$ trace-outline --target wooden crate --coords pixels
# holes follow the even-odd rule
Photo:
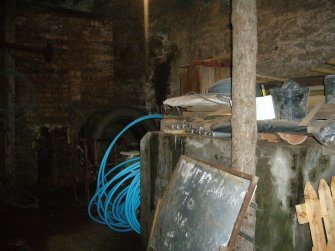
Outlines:
[[[229,78],[230,76],[230,68],[224,67],[220,67],[198,66],[194,66],[196,67],[191,67],[183,70],[180,75],[180,83],[181,95],[185,94],[189,92],[203,93],[207,93],[208,89],[216,82],[222,79]]]

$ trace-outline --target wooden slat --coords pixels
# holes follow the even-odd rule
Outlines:
[[[259,79],[264,79],[270,81],[276,81],[283,82],[287,80],[288,79],[272,76],[260,74],[256,74],[256,78]]]
[[[324,104],[319,111],[315,114],[314,119],[335,119],[335,104]]]
[[[326,242],[323,225],[322,220],[322,213],[319,200],[316,193],[312,186],[309,182],[307,182],[304,193],[306,208],[307,216],[310,227],[313,244],[313,248],[315,248],[315,251],[322,251],[326,250]]]
[[[151,249],[150,243],[152,238],[153,233],[155,228],[158,216],[158,214],[160,210],[162,199],[158,199],[157,203],[156,204],[156,208],[155,210],[153,219],[151,228],[149,236],[149,239],[146,251],[150,251]]]
[[[312,107],[313,107],[317,104],[322,101],[325,102],[325,98],[324,94],[320,95],[322,94],[318,95],[312,95],[312,96],[310,95],[308,99],[308,107],[312,109]]]
[[[190,85],[188,77],[188,71],[186,70],[187,71],[182,71],[180,74],[180,89],[181,95],[188,93],[191,88],[190,89]]]
[[[216,82],[226,78],[229,78],[230,76],[230,68],[220,67],[215,67],[214,77],[214,81]]]
[[[311,120],[316,114],[319,110],[320,110],[321,106],[325,103],[323,101],[319,102],[317,105],[316,104],[313,108],[305,117],[299,124],[299,126],[307,126]]]
[[[275,134],[271,133],[258,133],[258,139],[261,140],[267,141],[271,143],[275,143],[279,142],[279,139]]]
[[[332,199],[333,197],[334,206],[335,208],[335,177],[332,177],[331,185]]]
[[[300,224],[304,224],[308,223],[307,212],[306,205],[304,204],[299,204],[301,205],[296,205],[297,218],[299,223]]]
[[[335,58],[332,58],[328,60],[327,59],[326,64],[335,65]]]
[[[187,132],[184,130],[177,130],[167,129],[163,129],[162,132],[168,134],[184,134]]]
[[[331,189],[332,197],[333,207],[335,210],[335,177],[332,177],[331,184]],[[327,246],[328,250],[326,251],[335,250],[335,244],[333,243],[332,250],[330,246]]]
[[[215,83],[214,76],[215,70],[213,67],[209,67],[201,66],[200,69],[200,91],[201,93],[205,93],[207,92],[209,87],[210,87]]]
[[[335,210],[334,205],[329,187],[324,179],[321,179],[318,190],[321,208],[323,216],[323,219],[327,237],[328,242],[327,245],[327,250],[334,250],[335,248]]]
[[[306,86],[308,87],[310,91],[324,91],[324,85],[317,85],[313,86]]]
[[[335,69],[323,68],[316,67],[312,67],[310,70],[310,71],[315,72],[326,74],[335,74]]]
[[[181,72],[180,77],[180,85],[181,93],[182,95],[190,92],[194,92],[199,93],[200,91],[199,73],[199,69],[197,68],[191,68]]]
[[[324,251],[322,250],[331,251],[335,251],[335,177],[332,177],[331,185],[330,188],[324,179],[321,178],[318,191],[319,195],[319,201],[317,195],[312,186],[308,181],[306,185],[304,193],[305,200],[305,204],[296,205],[297,218],[299,223],[302,224],[309,223],[313,244],[312,251]]]
[[[222,116],[226,117],[227,116],[231,116],[231,112],[226,111],[222,110],[223,111],[207,112],[183,112],[183,117],[188,118],[201,118],[203,119],[207,117],[214,116],[218,116],[222,117]]]

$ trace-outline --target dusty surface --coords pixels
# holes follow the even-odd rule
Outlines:
[[[49,193],[44,201],[42,199],[40,208],[36,209],[25,209],[10,207],[0,207],[0,250],[18,250],[28,251],[35,250],[52,251],[61,250],[77,251],[121,250],[142,250],[139,238],[136,233],[116,233],[104,226],[95,223],[90,220],[87,215],[86,206],[77,203],[71,200],[66,198],[66,193],[53,195]]]

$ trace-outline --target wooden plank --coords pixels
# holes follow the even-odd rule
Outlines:
[[[291,79],[293,80],[300,84],[302,86],[310,87],[313,86],[323,86],[323,81],[324,77],[323,75],[319,75],[317,76],[299,77]]]
[[[189,85],[190,85],[188,79],[188,70],[185,70],[181,72],[179,78],[180,76],[180,94],[183,95],[187,93],[190,88]]]
[[[271,81],[276,81],[283,82],[287,80],[288,79],[272,76],[260,74],[256,74],[256,78],[263,79]]]
[[[307,217],[310,227],[311,234],[313,243],[313,248],[317,251],[322,251],[326,250],[326,242],[323,225],[322,220],[322,212],[319,200],[315,191],[311,184],[308,181],[305,187],[304,194],[306,209]]]
[[[314,119],[335,119],[335,104],[323,104],[320,110],[315,114]]]
[[[321,129],[321,127],[319,126],[308,126],[307,129],[307,133],[311,134],[312,133],[319,133]]]
[[[209,117],[214,116],[231,116],[231,111],[220,110],[218,111],[212,112],[208,114]]]
[[[221,110],[223,111],[209,112],[183,112],[183,117],[190,118],[205,118],[211,116],[231,116],[231,112],[225,111]]]
[[[272,133],[258,133],[258,139],[261,140],[267,141],[272,143],[276,143],[279,142],[279,138],[276,135]]]
[[[324,103],[322,100],[321,103],[320,101],[317,105],[316,104],[313,108],[305,117],[299,124],[299,126],[307,126],[310,122],[311,120],[320,109],[321,107]]]
[[[326,74],[335,74],[335,69],[324,68],[316,67],[312,67],[310,70],[310,71],[315,72]]]
[[[306,206],[305,204],[302,204],[294,206],[296,207],[297,217],[299,224],[304,224],[308,223],[307,212]]]
[[[177,130],[167,129],[163,129],[162,131],[163,133],[172,134],[183,134],[187,131],[180,129],[182,130]]]
[[[330,59],[326,61],[326,64],[335,65],[335,58],[330,58]]]
[[[213,67],[209,67],[201,66],[200,69],[200,92],[202,93],[206,93],[210,87],[214,84],[215,80],[214,79],[214,73],[215,69]]]
[[[199,93],[200,91],[199,69],[200,68],[189,68],[189,69],[182,71],[180,75],[180,83],[181,95],[186,94],[190,92],[194,92]]]
[[[161,199],[158,199],[158,200],[156,204],[156,208],[153,219],[151,228],[150,232],[149,239],[146,251],[150,251],[151,247],[150,246],[151,239],[155,228],[158,216],[159,210],[160,212],[161,203]]]
[[[332,196],[334,204],[334,208],[335,206],[335,177],[332,177],[331,184],[331,188]]]
[[[318,191],[323,218],[327,239],[328,241],[327,246],[327,250],[335,250],[335,210],[330,189],[325,180],[321,178]]]
[[[320,95],[322,94],[318,95],[312,95],[312,96],[310,95],[308,99],[308,107],[311,109],[317,104],[322,101],[325,102],[325,98],[324,94]]]
[[[226,78],[229,78],[231,74],[230,73],[230,68],[222,67],[216,67],[214,71],[214,81],[216,82]]]
[[[312,91],[324,91],[324,85],[317,85],[313,86],[308,86],[309,90]]]
[[[189,107],[188,106],[187,111],[183,111],[183,117],[191,117],[204,118],[210,116],[230,116],[231,114],[231,108],[226,106],[221,105],[221,106],[214,106],[209,108],[213,108],[215,107],[215,109],[207,109],[206,106],[204,110],[203,108],[203,111],[201,107],[195,108],[197,107]],[[192,108],[190,112],[188,108]]]
[[[223,110],[229,112],[231,111],[231,108],[229,106],[221,105],[213,105],[211,106],[188,106],[186,109],[187,111],[192,112],[214,112],[218,110]]]

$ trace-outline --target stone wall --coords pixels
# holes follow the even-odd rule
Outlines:
[[[259,1],[258,8],[258,42],[259,44],[257,69],[259,73],[288,77],[292,77],[307,76],[312,74],[309,70],[310,67],[322,64],[329,58],[335,56],[335,48],[333,45],[335,38],[335,24],[333,21],[335,17],[335,1],[318,1],[314,0],[306,1]]]
[[[257,2],[258,28],[258,55],[257,72],[261,74],[272,75],[280,77],[304,77],[314,75],[308,70],[312,66],[316,66],[323,63],[327,59],[335,55],[335,48],[333,44],[335,37],[335,23],[331,20],[335,19],[335,2],[330,0],[290,1],[292,0],[278,1],[263,0]],[[230,61],[231,51],[231,41],[230,6],[229,1],[211,0],[185,1],[184,5],[175,1],[162,1],[153,2],[152,11],[152,30],[166,33],[172,42],[177,45],[179,54],[175,62],[176,66],[185,65],[197,60],[212,57],[222,56]],[[172,84],[171,96],[179,95],[179,69],[175,66],[171,73]]]

